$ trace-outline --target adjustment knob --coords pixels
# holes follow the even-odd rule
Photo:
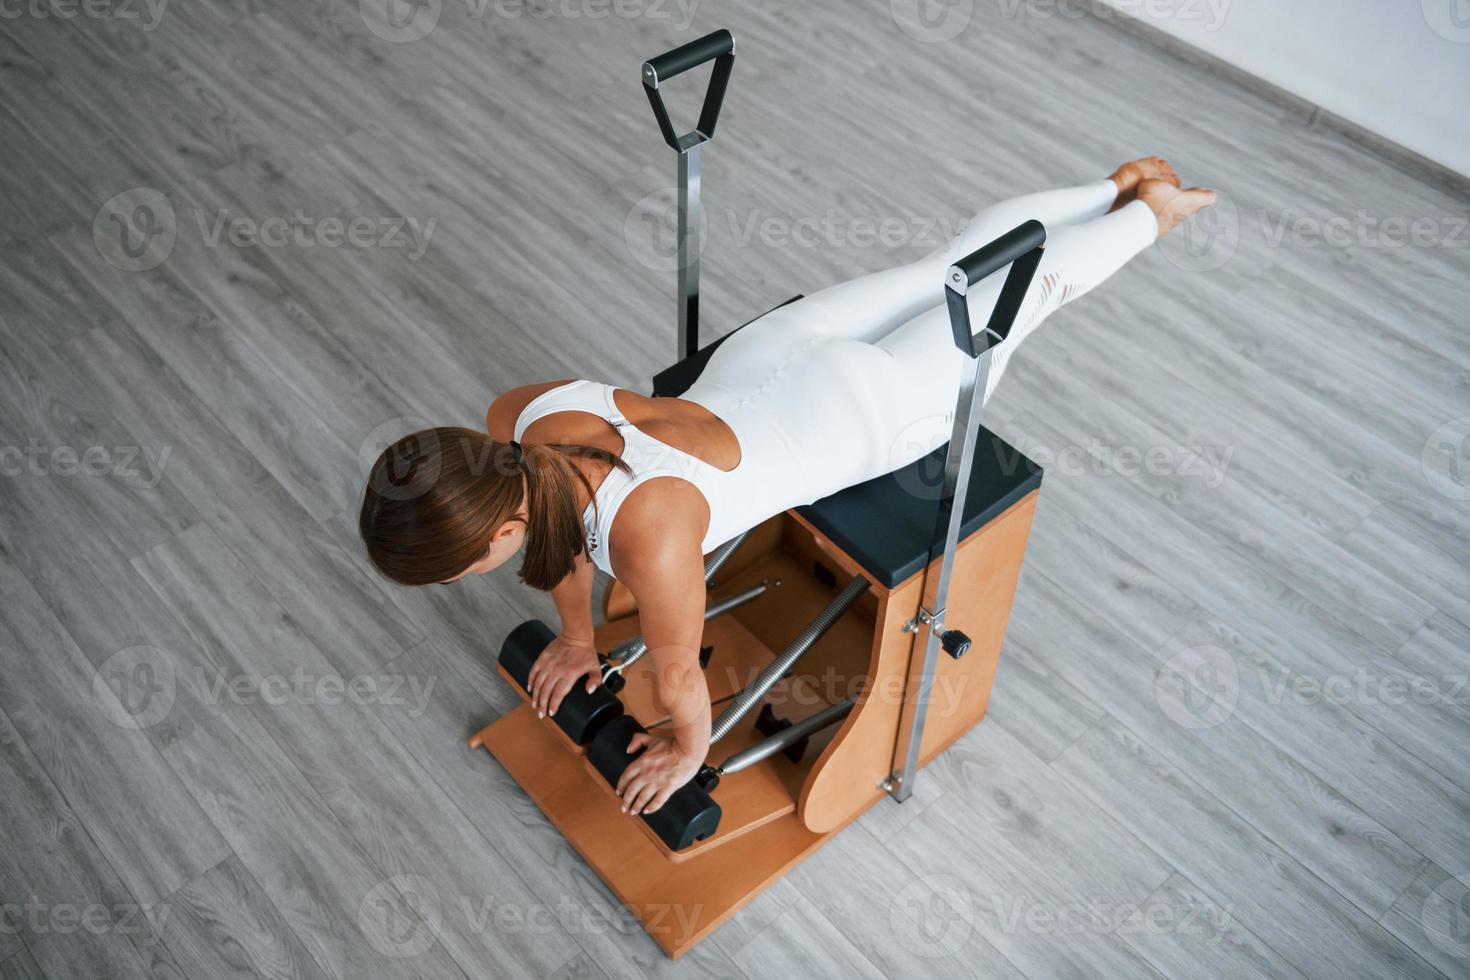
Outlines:
[[[941,647],[954,659],[958,659],[964,656],[971,644],[971,639],[962,631],[955,629],[946,630],[941,639]]]

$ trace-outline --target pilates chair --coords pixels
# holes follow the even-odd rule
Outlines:
[[[1031,220],[949,267],[942,287],[956,343],[974,362],[961,384],[950,443],[905,468],[772,518],[717,549],[704,562],[709,597],[701,656],[714,708],[710,758],[699,774],[653,814],[623,815],[613,788],[632,757],[625,750],[632,735],[662,722],[633,597],[615,580],[603,596],[604,625],[596,631],[605,684],[590,695],[577,684],[555,716],[542,720],[524,703],[473,735],[469,745],[489,749],[671,958],[677,958],[853,819],[887,795],[901,803],[912,794],[920,768],[981,720],[986,710],[1039,490],[1042,470],[979,423],[991,348],[1006,338],[1040,259],[1046,230]],[[699,151],[712,137],[734,61],[734,37],[722,29],[644,63],[642,81],[665,141],[678,153],[678,361],[654,377],[653,395],[674,397],[689,389],[723,339],[699,347],[699,264],[691,236],[699,225]],[[677,136],[659,93],[660,83],[710,60],[714,62],[697,129]],[[555,632],[534,619],[511,631],[502,645],[498,670],[523,697],[530,667]],[[973,334],[965,295],[977,282],[1008,268],[996,309],[980,334]],[[759,706],[755,724],[742,723]]]

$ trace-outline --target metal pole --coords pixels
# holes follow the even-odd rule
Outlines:
[[[710,740],[712,744],[723,738],[748,711],[763,698],[766,694],[869,587],[869,581],[858,575],[842,590],[792,642],[788,647],[764,668],[752,683],[743,690],[731,701],[713,724]]]
[[[749,535],[748,529],[721,545],[707,556],[704,563],[704,581],[707,589],[714,577]],[[603,675],[619,671],[640,659],[647,651],[647,644],[640,635],[622,643],[610,653],[609,658],[616,666],[616,670],[606,668]],[[754,599],[763,592],[767,584],[763,582],[760,586],[708,608],[705,615],[707,620]]]
[[[677,310],[678,360],[683,360],[699,350],[699,236],[701,197],[700,174],[700,148],[705,138],[698,134],[689,134],[699,138],[680,141],[693,143],[680,149],[678,156],[677,179],[678,184],[677,277]]]
[[[613,650],[609,656],[609,664],[603,671],[603,679],[612,674],[620,673],[646,655],[648,651],[647,643],[641,635],[627,641]],[[709,605],[704,614],[704,620],[708,621],[754,600],[764,593],[772,584],[779,585],[781,581],[777,580],[773,583],[764,581],[746,590]]]
[[[846,718],[855,705],[855,698],[850,698],[845,701],[832,705],[818,713],[732,755],[716,768],[717,774],[722,776],[736,773],[781,751],[813,733]]]
[[[934,674],[944,628],[943,617],[974,457],[979,419],[990,368],[990,353],[987,349],[973,361],[974,367],[962,379],[945,466],[945,474],[933,540],[942,538],[943,550],[931,612],[921,610],[920,621],[929,629],[925,640],[923,666],[916,693],[904,703],[895,758],[903,760],[900,767],[890,778],[888,789],[899,802],[905,801],[912,793]]]
[[[747,538],[750,532],[748,530],[742,532],[734,538],[721,545],[706,558],[704,564],[704,580],[707,587],[714,577]]]
[[[881,786],[901,803],[912,795],[939,649],[954,657],[962,657],[972,642],[962,631],[945,627],[946,604],[973,463],[990,368],[990,350],[1006,340],[1025,300],[1031,282],[1040,263],[1046,239],[1045,227],[1038,221],[1029,220],[957,261],[945,271],[944,292],[955,345],[971,360],[972,369],[962,376],[946,459],[944,480],[928,560],[934,562],[936,542],[942,541],[939,570],[930,607],[922,607],[904,629],[913,633],[928,628],[918,683],[909,687],[900,718],[894,770]],[[986,325],[977,335],[973,330],[968,306],[970,289],[981,280],[1009,268]]]

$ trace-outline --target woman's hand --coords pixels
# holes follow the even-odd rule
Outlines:
[[[674,740],[667,736],[648,733],[638,733],[630,740],[627,751],[631,754],[643,747],[644,753],[626,768],[620,779],[616,790],[622,801],[623,812],[635,814],[656,812],[671,794],[691,780],[701,767],[702,759],[685,757],[680,752]]]
[[[601,684],[600,664],[595,647],[591,640],[584,641],[562,635],[553,640],[541,653],[532,668],[528,680],[528,692],[531,696],[531,703],[538,716],[554,715],[566,695],[581,678],[587,677],[586,690],[590,693]]]

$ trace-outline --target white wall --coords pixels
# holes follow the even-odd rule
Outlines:
[[[1470,0],[1102,0],[1121,13],[1137,17],[1198,48],[1461,173],[1470,176]]]

